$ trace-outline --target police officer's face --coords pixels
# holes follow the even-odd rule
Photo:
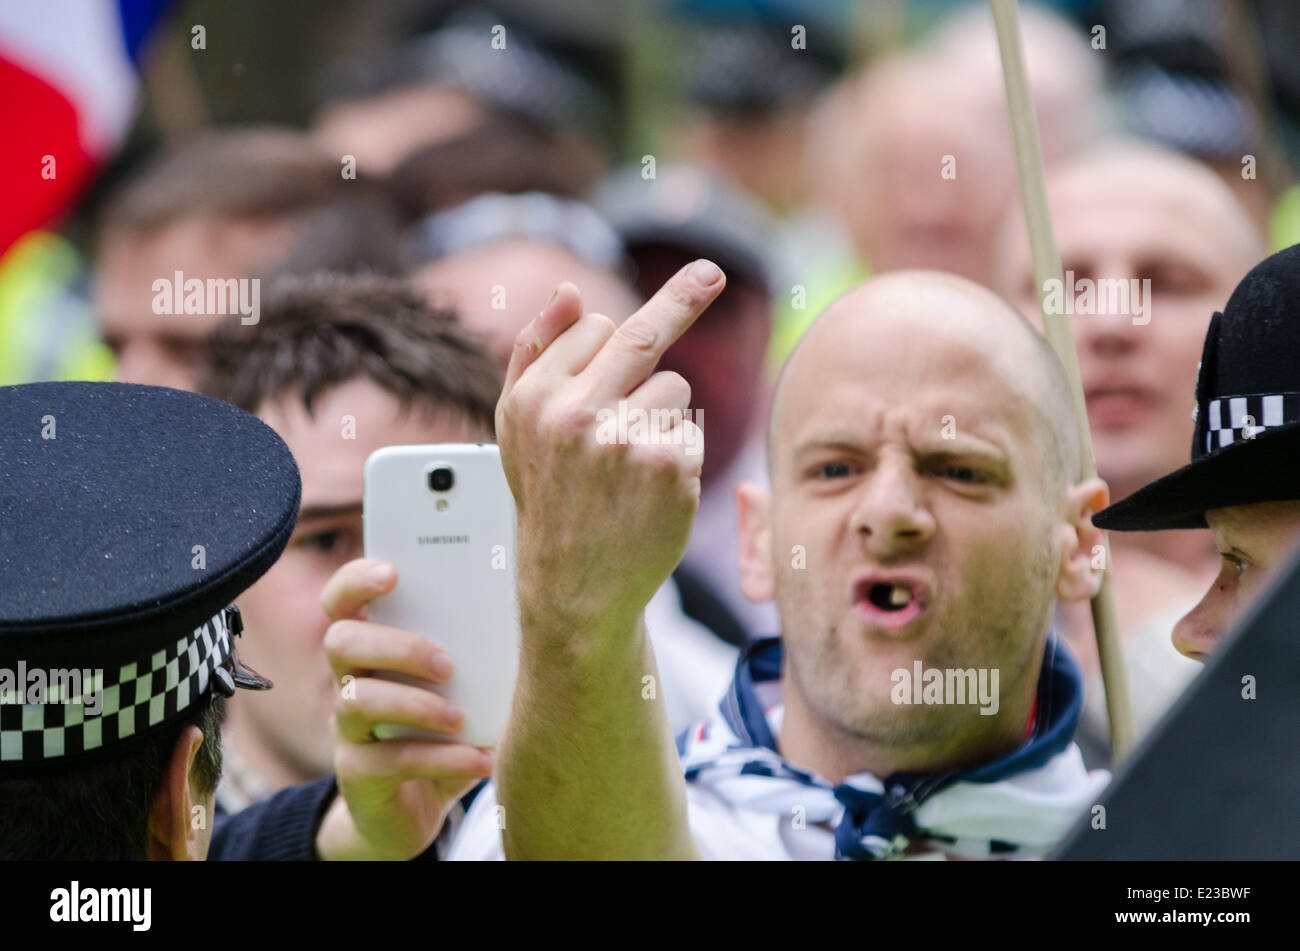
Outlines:
[[[1062,523],[1062,488],[1056,490],[1044,447],[1047,437],[1022,382],[1033,377],[1030,360],[1005,315],[993,320],[959,291],[937,294],[896,274],[888,291],[856,292],[836,303],[808,334],[787,366],[777,397],[772,437],[771,561],[793,683],[815,715],[853,735],[895,744],[984,735],[1000,717],[980,715],[976,706],[900,706],[891,701],[892,671],[922,667],[998,669],[1001,713],[1026,719],[1068,529]]]
[[[332,739],[329,727],[335,684],[321,645],[329,622],[319,602],[324,584],[342,564],[363,555],[362,526],[363,466],[368,455],[382,446],[472,441],[490,438],[485,432],[420,408],[403,413],[398,400],[368,379],[355,379],[325,392],[314,403],[311,417],[296,394],[260,407],[258,415],[284,438],[301,470],[303,493],[299,518],[287,549],[265,576],[239,598],[246,629],[239,646],[240,658],[275,683],[274,689],[257,693],[241,691],[230,707],[231,739],[241,755],[264,776],[276,769],[285,780],[297,781],[329,772],[332,761]]]
[[[1206,519],[1222,561],[1220,572],[1197,606],[1179,621],[1173,632],[1173,643],[1180,653],[1203,662],[1230,631],[1233,625],[1261,592],[1277,569],[1284,565],[1289,552],[1300,537],[1300,501],[1284,501],[1230,507],[1207,511]]]

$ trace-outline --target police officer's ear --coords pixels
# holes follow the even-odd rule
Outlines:
[[[1059,564],[1056,591],[1061,600],[1068,602],[1086,601],[1094,596],[1100,587],[1105,565],[1104,533],[1092,524],[1091,515],[1108,505],[1109,491],[1105,482],[1099,478],[1093,477],[1067,489],[1062,502],[1061,520],[1057,533]]]
[[[740,539],[740,578],[742,591],[749,600],[757,602],[772,600],[775,596],[775,578],[772,554],[771,504],[770,493],[753,483],[745,482],[735,488],[737,504]]]
[[[199,792],[193,772],[195,758],[204,740],[204,733],[196,726],[190,725],[183,729],[164,768],[162,782],[152,807],[149,819],[149,859],[154,860],[201,860],[205,858],[209,839],[207,828],[211,821],[211,802]],[[194,821],[198,815],[204,821]]]

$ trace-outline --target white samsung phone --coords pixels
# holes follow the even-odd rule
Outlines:
[[[484,747],[497,746],[506,725],[518,667],[519,626],[515,568],[515,508],[496,445],[485,444],[442,444],[385,447],[369,455],[364,470],[364,545],[366,557],[393,563],[399,575],[393,592],[369,602],[368,620],[427,636],[451,653],[454,675],[435,690],[466,710],[462,729],[454,737],[401,725],[380,725],[374,732],[380,738],[418,736]],[[416,682],[400,674],[388,674],[389,679]]]

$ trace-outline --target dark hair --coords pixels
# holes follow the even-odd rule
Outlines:
[[[387,190],[370,182],[351,181],[346,195],[296,214],[294,233],[281,258],[265,275],[271,278],[293,274],[309,274],[321,271],[341,273],[371,273],[399,276],[405,272],[411,262],[406,259],[402,236],[402,223],[396,206]]]
[[[296,389],[310,415],[314,400],[325,390],[356,378],[368,378],[399,399],[404,407],[418,406],[453,411],[492,434],[500,382],[494,362],[449,312],[431,309],[413,288],[398,279],[378,276],[323,274],[284,277],[271,284],[257,325],[224,324],[212,334],[199,390],[254,414],[264,402]]]
[[[209,132],[184,145],[160,153],[108,200],[101,218],[101,231],[146,234],[180,219],[195,216],[229,220],[284,216],[318,205],[341,193],[349,183],[341,178],[342,166],[303,133],[278,128],[250,128]]]
[[[195,218],[217,221],[290,220],[295,230],[275,271],[281,273],[304,273],[321,269],[401,272],[401,229],[396,208],[384,184],[370,180],[344,178],[341,157],[333,157],[302,132],[271,127],[254,127],[210,132],[185,145],[161,153],[109,198],[98,221],[101,241],[114,236],[147,236],[178,221]],[[272,261],[263,263],[263,272],[278,264]]]
[[[222,769],[220,731],[226,698],[211,689],[203,699],[161,730],[124,744],[121,750],[55,774],[0,780],[0,861],[25,860],[128,861],[148,859],[148,820],[181,732],[188,726],[197,726],[205,736],[191,768],[201,795],[214,794]]]
[[[408,222],[487,192],[517,194],[536,190],[576,199],[587,193],[603,174],[602,164],[595,154],[572,139],[559,136],[526,119],[496,112],[473,129],[452,139],[424,146],[403,160],[387,179],[392,196]]]

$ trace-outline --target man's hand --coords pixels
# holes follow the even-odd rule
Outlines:
[[[683,414],[690,401],[690,385],[676,373],[653,372],[660,357],[721,291],[726,281],[716,265],[698,260],[670,279],[656,295],[617,329],[607,317],[583,314],[577,288],[563,283],[543,312],[518,336],[496,416],[502,459],[518,512],[518,578],[522,641],[520,672],[498,770],[499,801],[505,810],[502,840],[508,858],[678,859],[698,855],[688,824],[685,786],[663,701],[644,687],[659,680],[642,616],[644,607],[678,562],[686,546],[700,494],[701,433]],[[644,413],[663,427],[633,444],[619,444],[607,422]]]
[[[684,553],[700,494],[702,434],[688,417],[691,387],[677,372],[653,372],[660,357],[722,290],[726,282],[718,267],[702,259],[684,268],[619,327],[602,314],[582,315],[581,299],[575,286],[562,283],[545,310],[518,336],[495,417],[503,464],[517,504],[520,601],[526,627],[546,628],[538,612],[577,632],[628,628]],[[635,417],[640,412],[651,421],[647,438],[635,445],[607,441],[618,428],[601,421]]]
[[[493,770],[490,750],[422,739],[376,739],[371,731],[378,724],[404,724],[446,734],[456,734],[463,722],[463,713],[455,704],[422,688],[375,678],[376,671],[398,672],[435,684],[447,681],[452,669],[449,653],[422,636],[364,621],[367,602],[390,591],[397,581],[395,568],[384,562],[359,559],[340,567],[322,593],[322,605],[333,623],[325,636],[326,654],[340,686],[335,705],[335,766],[340,795],[331,806],[317,836],[317,852],[324,859],[409,859],[423,852],[433,841],[455,801]]]

